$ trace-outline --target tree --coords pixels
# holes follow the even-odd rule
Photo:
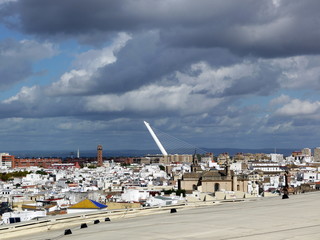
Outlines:
[[[37,169],[36,174],[44,175],[48,175],[48,173],[43,170],[38,170]]]
[[[6,181],[11,180],[16,177],[19,178],[25,177],[25,176],[30,173],[27,171],[16,171],[18,172],[5,173],[1,173],[0,178],[2,181]]]
[[[161,165],[159,165],[160,170],[165,171],[165,166]]]

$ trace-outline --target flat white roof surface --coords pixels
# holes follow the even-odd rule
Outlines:
[[[176,214],[169,212],[155,215],[143,216],[132,218],[125,218],[108,222],[101,222],[98,224],[89,223],[87,228],[80,229],[79,227],[71,229],[73,234],[64,236],[64,229],[28,235],[21,238],[25,240],[52,239],[83,240],[128,239],[148,240],[153,239],[221,239],[225,240],[230,239],[300,239],[320,239],[320,192],[297,195],[290,195],[289,199],[282,199],[280,197],[265,198],[251,201],[223,203],[224,204],[182,210],[178,209]],[[79,225],[84,222],[79,222]]]

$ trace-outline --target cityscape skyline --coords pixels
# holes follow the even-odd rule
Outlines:
[[[319,81],[320,67],[320,33],[318,29],[320,2],[315,0],[297,2],[288,0],[258,1],[251,0],[233,1],[214,0],[192,1],[165,1],[142,0],[137,2],[129,1],[74,0],[53,2],[40,0],[0,0],[0,135],[0,151],[23,150],[95,149],[98,144],[109,150],[134,149],[157,149],[142,121],[146,121],[156,128],[193,145],[204,148],[227,148],[250,149],[276,148],[291,149],[314,148],[320,146],[320,131],[319,127],[320,113]]]
[[[204,155],[207,153],[211,153],[215,156],[226,153],[231,156],[235,156],[238,154],[277,154],[281,154],[284,156],[290,156],[295,153],[303,152],[304,149],[310,149],[311,153],[310,154],[315,157],[319,155],[318,153],[319,147],[312,149],[308,148],[300,149],[277,149],[277,150],[265,148],[263,149],[248,149],[226,148],[219,148],[203,149],[207,152],[199,155]],[[19,158],[59,158],[63,159],[70,158],[78,158],[76,152],[71,150],[53,150],[49,151],[23,150],[13,150],[9,151],[2,151]],[[124,149],[114,150],[104,149],[102,154],[105,159],[110,159],[120,157],[132,157],[155,156],[161,156],[161,151],[158,149],[147,149],[143,150],[139,149]],[[96,158],[97,154],[96,150],[83,150],[79,152],[79,158]],[[175,151],[172,148],[169,153],[170,155],[183,154],[194,154],[194,151],[189,151],[181,152]]]

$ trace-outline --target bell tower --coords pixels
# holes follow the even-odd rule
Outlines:
[[[103,161],[102,150],[103,150],[102,145],[98,145],[97,148],[97,164],[98,166],[102,166],[103,165]]]

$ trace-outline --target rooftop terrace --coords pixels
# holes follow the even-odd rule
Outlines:
[[[75,227],[67,227],[49,231],[41,232],[23,236],[23,240],[58,239],[79,240],[92,238],[96,240],[109,239],[225,239],[305,239],[319,239],[320,217],[319,219],[320,206],[319,202],[320,192],[315,192],[311,193],[298,195],[290,195],[290,198],[282,200],[281,197],[261,198],[248,201],[232,202],[222,202],[222,204],[216,204],[198,207],[188,208],[177,208],[177,213],[170,213],[169,209],[162,209],[161,214],[154,215],[152,211],[139,215],[121,214],[116,217],[110,216],[111,221],[105,222],[100,216],[100,224],[94,224],[92,219],[81,219]],[[71,235],[64,235],[64,229],[69,228],[73,231]],[[87,223],[87,228],[80,229],[80,223]]]

